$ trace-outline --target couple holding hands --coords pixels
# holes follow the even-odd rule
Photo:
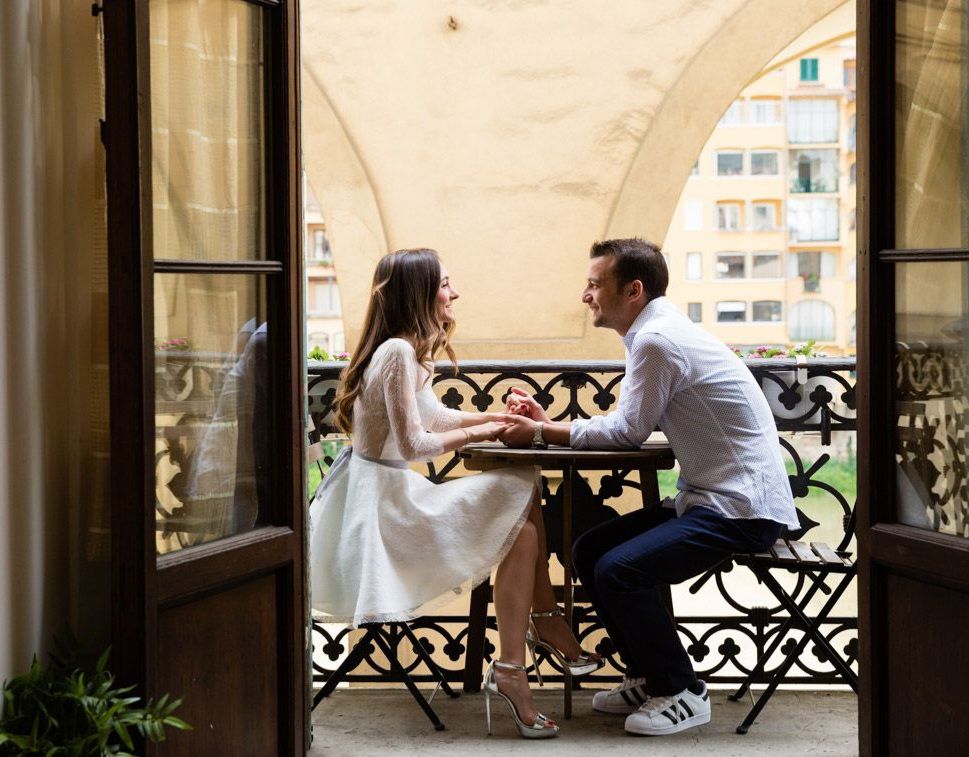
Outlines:
[[[445,408],[431,391],[433,359],[440,351],[456,362],[449,340],[455,325],[453,303],[459,296],[436,252],[424,248],[388,253],[377,265],[360,341],[343,375],[337,399],[337,420],[354,442],[337,458],[311,504],[311,571],[313,608],[350,623],[405,621],[423,615],[487,578],[495,566],[494,599],[500,651],[484,677],[485,696],[504,699],[523,738],[557,736],[560,727],[536,710],[526,677],[525,650],[539,645],[577,676],[596,671],[605,661],[580,647],[557,604],[549,577],[537,471],[526,466],[495,470],[435,484],[408,468],[410,462],[429,460],[473,442],[499,439],[510,446],[555,444],[587,449],[627,449],[641,446],[657,426],[665,433],[680,465],[677,496],[660,506],[623,515],[581,534],[572,550],[575,569],[628,671],[621,685],[593,696],[595,710],[626,715],[627,732],[663,736],[708,722],[711,710],[706,686],[697,678],[658,588],[700,575],[733,552],[763,550],[798,522],[770,408],[752,375],[728,348],[686,318],[667,300],[668,268],[658,246],[638,238],[593,243],[583,299],[597,327],[613,328],[625,342],[626,364],[617,408],[605,416],[552,423],[536,400],[513,388],[505,413],[469,413]]]

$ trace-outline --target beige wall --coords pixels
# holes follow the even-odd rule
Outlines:
[[[392,0],[366,5],[349,2],[303,3],[304,161],[330,230],[350,344],[355,337],[375,260],[387,249],[422,244],[438,248],[464,297],[459,304],[459,351],[463,357],[607,357],[621,354],[615,335],[592,330],[579,299],[590,241],[607,236],[639,234],[662,240],[688,170],[719,116],[736,94],[784,47],[842,1],[721,0],[715,3],[618,1],[608,6],[572,0],[555,4],[496,5],[467,0],[446,7]]]

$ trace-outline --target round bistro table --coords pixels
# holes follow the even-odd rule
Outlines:
[[[563,474],[562,499],[563,589],[566,621],[572,626],[573,608],[572,574],[573,512],[573,475],[579,471],[604,471],[639,470],[643,507],[660,505],[657,470],[671,469],[676,461],[667,441],[652,441],[638,449],[622,450],[590,450],[551,445],[547,449],[527,448],[510,448],[496,442],[470,444],[458,451],[466,468],[475,472],[513,466],[537,466],[544,471],[559,471]],[[489,589],[487,582],[474,591],[471,602],[464,682],[464,691],[479,691],[481,681]],[[567,668],[565,674],[565,718],[572,718],[572,680]],[[667,593],[667,604],[672,604]]]

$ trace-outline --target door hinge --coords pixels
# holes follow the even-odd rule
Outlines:
[[[103,146],[107,146],[106,140],[107,138],[107,122],[103,119],[99,119],[99,134],[100,140]]]
[[[97,17],[101,13],[102,13],[104,9],[102,5],[96,2],[91,4],[91,12],[92,16]]]

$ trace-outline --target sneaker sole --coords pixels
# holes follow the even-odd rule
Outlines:
[[[625,724],[625,731],[632,734],[655,736],[669,735],[680,732],[687,729],[709,723],[711,719],[711,713],[707,712],[698,714],[665,728],[659,728],[655,726],[647,725],[637,726],[634,722],[631,728],[629,724]]]
[[[624,703],[613,705],[606,705],[600,706],[593,703],[593,709],[598,712],[609,714],[618,714],[629,715],[637,711],[640,705],[631,706]]]

